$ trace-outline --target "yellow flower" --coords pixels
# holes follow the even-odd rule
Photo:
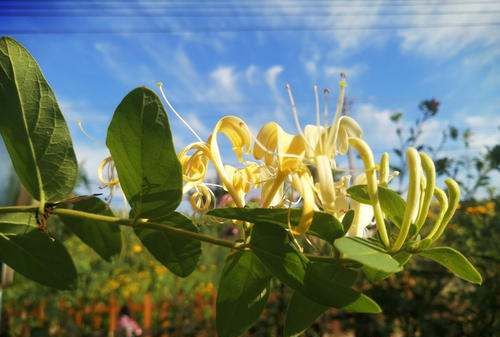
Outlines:
[[[138,244],[134,244],[132,247],[132,251],[135,253],[140,253],[142,250],[142,246]]]
[[[458,206],[459,194],[458,184],[447,178],[448,196],[435,186],[436,176],[434,164],[429,156],[410,147],[406,152],[409,176],[405,210],[400,228],[394,242],[390,242],[378,194],[380,186],[386,187],[396,172],[390,172],[389,155],[385,152],[376,165],[372,150],[362,138],[363,131],[355,120],[343,114],[346,81],[343,76],[339,83],[339,93],[335,111],[329,122],[322,124],[317,87],[314,87],[316,98],[316,124],[301,127],[295,102],[290,87],[286,86],[290,100],[293,120],[298,134],[287,133],[277,122],[266,122],[254,139],[244,120],[234,116],[225,116],[218,121],[207,140],[203,141],[199,136],[169,103],[160,87],[162,95],[168,106],[193,134],[198,140],[182,150],[178,156],[182,169],[184,183],[183,192],[193,191],[188,199],[196,211],[203,212],[215,205],[213,192],[205,181],[209,163],[213,165],[223,188],[227,191],[235,207],[245,207],[247,194],[254,188],[260,188],[262,208],[290,206],[301,201],[302,213],[298,227],[293,229],[294,234],[300,235],[306,232],[312,222],[314,211],[321,210],[341,219],[350,208],[356,212],[348,236],[365,236],[365,229],[374,220],[383,245],[395,252],[400,250],[408,239],[410,226],[415,225],[418,231],[425,224],[433,198],[437,199],[441,209],[431,230],[422,244],[430,244],[439,238]],[[337,167],[336,157],[347,153],[350,147],[360,155],[365,170],[354,178],[354,185],[366,184],[370,201],[369,205],[350,200],[347,190],[351,184],[351,173]],[[237,166],[225,164],[221,156],[218,139],[220,134],[227,137],[239,162]],[[494,204],[474,208],[478,212],[494,212]],[[247,161],[243,155],[253,153],[256,162]],[[294,202],[296,194],[301,196]],[[325,116],[329,115],[325,108]]]
[[[107,199],[111,200],[113,196],[115,190],[119,185],[119,180],[116,171],[114,162],[111,156],[109,156],[102,160],[98,168],[98,179],[100,183],[100,188],[109,188],[109,194]]]

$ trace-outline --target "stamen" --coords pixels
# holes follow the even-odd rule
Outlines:
[[[257,145],[265,152],[269,154],[274,155],[278,152],[274,151],[272,151],[263,144],[252,134],[251,133],[252,138]],[[303,157],[298,155],[290,154],[282,154],[281,156],[285,158],[293,158],[302,159]],[[304,138],[305,140],[305,137]]]
[[[297,130],[304,140],[305,144],[313,151],[314,151],[314,149],[309,143],[306,138],[299,121],[298,117],[298,113],[297,109],[293,96],[290,85],[286,84],[285,88],[286,88],[289,98],[292,110],[292,114]]]
[[[223,186],[219,184],[211,183],[204,182],[204,185],[209,186],[220,188],[227,192],[226,188]]]
[[[164,100],[168,106],[176,116],[200,142],[203,142],[201,138],[194,130],[189,124],[175,109],[171,104],[167,98],[163,90],[163,83],[161,82],[157,82],[157,86],[158,86],[162,96]]]
[[[315,96],[315,100],[316,116],[316,124],[319,130],[320,124],[320,108],[318,90],[318,86],[314,84],[313,88]]]
[[[330,89],[326,88],[323,90],[324,108],[324,120],[326,121],[328,116],[329,110],[328,112],[329,102],[329,96],[331,92]],[[326,128],[326,125],[325,126]]]
[[[320,126],[321,121],[320,118],[320,107],[318,91],[318,86],[316,85],[314,85],[315,102],[316,110],[316,123],[317,131],[319,134],[318,142],[319,144],[319,149],[320,153],[323,153],[322,138],[321,140],[322,136]]]
[[[79,118],[78,120],[77,118],[76,123],[80,131],[88,138],[93,141],[95,139],[89,135],[84,129],[83,127],[83,123]]]
[[[344,73],[341,73],[340,77],[339,86],[339,94],[335,114],[333,118],[330,131],[327,137],[326,144],[328,144],[334,148],[337,146],[335,145],[338,131],[338,127],[337,123],[343,110],[345,93],[346,82],[345,81],[346,77]],[[336,155],[333,152],[332,155]]]

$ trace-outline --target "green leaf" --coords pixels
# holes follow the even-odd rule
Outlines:
[[[428,258],[440,264],[445,267],[454,274],[460,278],[472,283],[478,284],[482,284],[482,276],[466,257],[464,256],[458,251],[450,247],[436,247],[427,249],[418,253],[418,255]]]
[[[201,253],[201,243],[197,240],[176,236],[172,236],[162,231],[146,228],[136,227],[135,232],[141,241],[148,250],[157,260],[168,268],[172,272],[178,276],[185,277],[192,273],[196,267]],[[170,215],[168,219],[161,222],[164,224],[175,227],[194,232],[198,231],[191,221],[180,213],[175,212]]]
[[[342,253],[344,258],[359,262],[364,265],[376,270],[388,273],[393,273],[401,270],[399,263],[388,254],[381,250],[376,246],[361,238],[343,237],[335,241],[334,246]]]
[[[379,200],[382,210],[389,220],[393,223],[399,228],[400,228],[406,207],[406,203],[404,199],[396,192],[388,188],[383,187],[379,186],[378,190],[378,194]]]
[[[369,297],[350,288],[355,282],[357,276],[357,272],[343,266],[339,263],[333,262],[328,263],[320,262],[312,262],[308,264],[304,281],[303,287],[297,290],[310,299],[320,304],[337,308],[341,308],[346,311],[370,313],[377,313],[381,312],[380,307]]]
[[[374,283],[382,280],[388,277],[394,273],[389,273],[380,271],[366,266],[362,267],[363,272],[369,281]],[[401,268],[409,261],[412,256],[411,254],[404,251],[400,251],[395,254],[391,257],[397,261],[398,261],[399,265]]]
[[[106,143],[114,160],[122,189],[132,208],[130,217],[137,218],[146,218],[156,222],[164,219],[177,208],[181,200],[182,194],[182,177],[180,165],[175,152],[167,116],[159,99],[153,91],[143,87],[132,90],[120,103],[115,112],[108,130]]]
[[[61,215],[59,217],[67,227],[85,243],[104,259],[110,261],[113,256],[120,253],[122,244],[120,227],[115,224],[82,218],[78,218]],[[108,216],[113,216],[112,212],[106,203],[98,198],[94,197],[78,202],[74,205],[73,209],[79,211]]]
[[[297,290],[293,294],[288,307],[286,317],[284,331],[285,336],[292,336],[300,333],[312,325],[315,320],[331,307],[317,303],[311,300],[307,297],[303,295]],[[324,264],[316,264],[320,267],[318,271],[319,273],[326,272],[327,278],[333,277],[337,284],[343,285],[345,287],[351,287],[357,277],[357,273],[354,271],[343,267],[336,264],[333,268],[323,263]]]
[[[401,224],[406,206],[406,203],[402,197],[396,192],[388,188],[382,186],[378,186],[378,197],[380,205],[382,210],[389,220],[395,224],[399,228]],[[351,197],[353,199],[361,203],[366,204],[372,204],[369,197],[367,189],[367,185],[356,185],[349,188],[347,192]]]
[[[45,79],[37,63],[25,48],[11,38],[3,37],[0,41],[0,131],[16,172],[23,185],[34,198],[42,202],[62,200],[72,192],[77,178],[77,163],[69,131],[51,88]]]
[[[354,210],[351,209],[345,214],[342,220],[342,225],[344,230],[344,234],[348,232],[352,224],[354,217]]]
[[[278,209],[256,208],[219,208],[211,211],[207,214],[217,217],[247,221],[252,223],[263,222],[276,224],[288,229],[288,220],[290,217],[290,224],[293,228],[298,225],[302,210],[300,209]],[[337,238],[342,237],[344,233],[342,224],[333,216],[329,214],[321,212],[314,212],[313,221],[307,233],[331,243]]]
[[[356,185],[347,189],[347,192],[351,198],[358,202],[365,204],[372,204],[367,189],[367,185]]]
[[[216,324],[219,337],[236,337],[242,335],[259,317],[266,304],[270,291],[270,285],[271,275],[257,257],[250,251],[239,251],[228,256],[225,263],[222,273],[217,294],[216,315]]]
[[[34,215],[35,214],[23,212],[17,213],[0,213],[0,233],[5,234],[23,234],[35,228],[36,228],[36,219]]]
[[[358,312],[377,312],[381,311],[376,303],[366,296],[357,292],[346,286],[339,280],[349,275],[350,271],[336,262],[326,263],[310,262],[302,253],[297,250],[288,233],[284,228],[268,223],[255,223],[252,234],[251,243],[252,250],[266,267],[281,281],[311,299],[321,304]]]
[[[292,296],[287,309],[284,330],[284,334],[286,337],[298,335],[312,325],[323,313],[329,309],[329,307],[317,303],[309,299],[296,290]]]
[[[64,246],[57,240],[53,240],[46,234],[34,229],[24,234],[14,235],[8,235],[0,234],[0,261],[5,263],[19,273],[43,285],[63,290],[74,289],[76,284],[77,274],[74,264],[69,254]]]

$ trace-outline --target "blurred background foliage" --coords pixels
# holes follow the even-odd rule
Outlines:
[[[384,313],[377,315],[352,314],[331,309],[305,332],[305,336],[349,336],[366,337],[391,336],[497,336],[500,329],[500,230],[500,198],[495,181],[500,170],[500,144],[471,156],[468,150],[474,131],[449,125],[432,144],[421,143],[424,126],[439,113],[439,101],[432,99],[419,103],[420,114],[414,121],[406,122],[404,113],[395,113],[392,117],[400,143],[394,149],[394,169],[401,171],[399,178],[400,187],[405,178],[404,165],[404,148],[414,146],[431,154],[436,162],[438,174],[453,177],[460,182],[463,192],[463,199],[459,210],[442,240],[443,245],[456,247],[478,267],[483,276],[483,286],[474,286],[458,279],[437,264],[416,258],[412,259],[404,271],[376,284],[361,282],[360,286],[383,307]],[[197,269],[189,278],[181,279],[171,274],[148,253],[127,229],[123,230],[124,247],[121,254],[110,263],[105,262],[73,235],[56,224],[53,216],[51,227],[54,235],[62,239],[74,258],[79,272],[79,285],[76,291],[56,291],[39,285],[16,274],[14,285],[4,290],[2,336],[108,336],[110,315],[116,314],[116,307],[128,303],[136,320],[143,322],[145,300],[152,299],[152,324],[148,336],[214,336],[215,299],[219,273],[227,250],[207,245],[203,246],[204,253]],[[291,293],[285,286],[276,285],[260,321],[248,332],[248,336],[281,336],[285,309]],[[1,177],[6,181],[0,195],[4,204],[15,201],[19,190],[14,177]],[[223,237],[237,235],[236,230],[229,225],[208,222],[202,228],[210,234]],[[83,186],[89,186],[89,180],[82,174],[80,181]],[[445,151],[450,142],[456,144],[454,152]]]

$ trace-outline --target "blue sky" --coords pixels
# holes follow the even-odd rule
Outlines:
[[[351,115],[358,120],[376,153],[391,150],[397,138],[388,117],[395,111],[404,111],[408,120],[416,117],[418,103],[423,99],[434,97],[442,102],[439,119],[426,126],[424,139],[434,142],[441,129],[450,124],[474,130],[473,151],[499,142],[500,88],[500,1],[451,0],[440,5],[435,1],[412,0],[407,2],[365,1],[250,1],[239,2],[228,0],[173,2],[166,6],[150,0],[136,1],[128,0],[124,2],[89,1],[84,3],[7,1],[0,4],[0,35],[12,36],[27,47],[38,61],[60,102],[72,132],[78,157],[93,179],[98,162],[106,155],[105,134],[114,109],[127,92],[142,85],[156,89],[155,82],[162,81],[173,104],[202,136],[206,137],[218,118],[227,114],[240,115],[256,132],[261,124],[271,120],[279,121],[289,132],[295,132],[284,85],[289,82],[293,88],[302,124],[314,122],[313,84],[333,89],[333,102],[336,98],[339,73],[344,71],[348,77],[348,97],[353,100]],[[178,148],[195,140],[184,127],[170,115]],[[90,139],[76,126],[80,120]]]

